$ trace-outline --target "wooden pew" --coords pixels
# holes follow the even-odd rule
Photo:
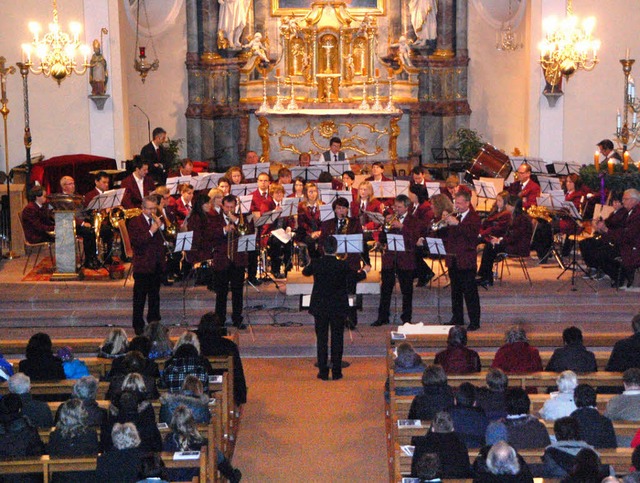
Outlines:
[[[75,457],[65,457],[53,458],[47,455],[37,457],[27,457],[18,459],[4,460],[0,461],[0,474],[18,474],[35,473],[42,474],[44,483],[48,483],[55,472],[95,471],[97,464],[97,456]],[[207,479],[207,451],[203,451],[198,459],[188,460],[173,460],[174,453],[168,452],[164,452],[160,453],[166,467],[171,469],[180,468],[197,468],[199,472],[198,482],[218,481],[214,474],[212,479]]]
[[[104,338],[86,338],[78,337],[76,338],[56,338],[52,340],[54,352],[60,347],[69,346],[73,349],[74,354],[78,355],[83,354],[96,354],[99,346],[103,343]],[[28,342],[28,338],[22,339],[6,339],[0,340],[0,351],[5,357],[9,355],[24,354]],[[239,340],[238,331],[234,331],[226,337],[238,344]],[[179,336],[173,336],[169,338],[174,345],[179,340]],[[132,329],[125,329],[132,333]],[[105,337],[109,331],[105,330]]]
[[[619,448],[615,449],[598,449],[602,464],[613,466],[617,475],[623,475],[628,473],[631,462],[631,456],[633,452],[633,448]],[[400,483],[403,476],[409,475],[411,471],[411,457],[405,454],[401,449],[399,443],[394,446],[394,470],[392,480],[394,482]],[[542,456],[544,452],[544,447],[537,449],[529,449],[517,451],[528,464],[540,464]],[[479,451],[471,448],[469,451],[470,463],[473,463]],[[544,479],[544,482],[553,480]]]

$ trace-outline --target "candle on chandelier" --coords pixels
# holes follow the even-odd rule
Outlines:
[[[629,160],[630,156],[628,151],[625,150],[623,154],[623,168],[625,172],[628,170]]]
[[[625,59],[627,59],[627,61],[630,57],[630,50],[628,46],[626,49],[626,55]]]
[[[280,77],[280,69],[278,69],[280,68],[276,69],[276,77]]]
[[[622,126],[621,119],[621,115],[619,109],[617,111],[616,122],[616,126],[618,130],[620,130]]]
[[[594,164],[596,172],[598,172],[600,168],[599,151],[595,151],[594,158]]]
[[[614,166],[615,162],[614,160],[610,158],[607,163],[608,169],[608,173],[611,175],[613,175],[614,170]]]

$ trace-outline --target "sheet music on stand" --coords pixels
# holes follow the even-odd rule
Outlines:
[[[253,196],[254,195],[249,194],[247,195],[242,195],[237,197],[239,201],[240,209],[243,214],[247,214],[251,211],[251,207]]]
[[[280,217],[288,217],[293,216],[298,214],[298,203],[284,203],[284,199],[281,207],[281,213]]]
[[[326,205],[322,205],[319,207],[320,215],[320,221],[323,222],[327,221],[334,218],[335,216],[331,205],[328,205],[324,204]]]
[[[363,234],[339,234],[333,235],[336,239],[338,244],[337,253],[343,254],[348,253],[362,253],[364,244],[363,243]]]
[[[374,196],[378,198],[394,198],[396,195],[396,181],[370,181],[373,189]]]
[[[293,192],[293,183],[286,183],[281,185],[283,188],[285,192],[285,197],[291,195]]]
[[[172,195],[177,194],[177,186],[184,184],[189,184],[193,186],[193,184],[197,178],[189,176],[181,176],[175,177],[167,178],[165,185],[169,190]]]
[[[385,216],[380,213],[376,212],[366,211],[365,213],[371,221],[373,221],[381,225],[384,225],[385,221]]]
[[[541,158],[535,158],[529,157],[531,158],[526,158],[527,164],[529,164],[531,167],[533,173],[547,173],[547,170],[546,165],[543,159]]]
[[[478,196],[479,197],[490,199],[494,199],[497,197],[497,193],[495,187],[492,183],[479,180],[473,180],[473,183]]]
[[[580,221],[584,220],[583,219],[573,202],[569,201],[563,201],[561,205],[561,208],[566,209],[569,214],[569,216],[575,220]]]
[[[244,184],[231,185],[230,191],[232,195],[238,196],[251,194],[258,189],[257,183],[248,183]]]
[[[326,190],[324,191],[333,189],[333,186],[331,182],[320,182],[322,183],[317,183],[318,190],[321,192],[321,191]]]
[[[580,164],[574,161],[555,161],[552,163],[556,175],[563,175],[565,176],[574,173],[579,174],[581,166]]]
[[[243,252],[250,252],[256,250],[256,239],[257,235],[254,233],[252,234],[243,235],[238,238],[238,247],[237,251],[240,253]]]
[[[430,256],[431,255],[443,256],[447,254],[446,250],[444,246],[443,240],[439,238],[434,238],[426,237],[425,240],[427,244]]]
[[[121,187],[120,189],[108,190],[93,198],[87,207],[85,211],[96,210],[101,210],[115,207],[121,205],[126,189]]]
[[[387,233],[387,250],[397,252],[404,252],[406,251],[405,247],[404,238],[402,234],[395,234]]]
[[[243,174],[246,179],[257,179],[258,175],[264,173],[269,174],[270,170],[270,162],[265,162],[267,163],[247,164],[241,165]]]
[[[609,205],[604,205],[597,203],[599,204],[595,204],[593,216],[593,220],[597,220],[601,218],[605,221],[614,211],[614,207]]]
[[[190,251],[192,247],[193,239],[193,230],[188,232],[178,232],[177,235],[175,244],[174,253],[178,253],[184,251]]]
[[[282,204],[283,208],[288,205],[293,205],[295,208],[294,214],[298,214],[298,207],[303,198],[301,197],[292,197],[290,198],[285,198],[282,200]]]
[[[509,159],[512,169],[515,172],[521,165],[527,163],[528,165],[528,158],[523,156],[513,156],[509,158]]]
[[[309,166],[294,166],[290,168],[292,174],[292,178],[294,179],[299,176],[309,181],[313,181],[317,180],[323,170],[322,166],[314,165]]]
[[[192,183],[195,183],[194,189],[195,191],[208,190],[214,187],[217,187],[219,179],[223,177],[225,173],[200,173],[198,177],[193,179]]]
[[[562,191],[562,186],[560,181],[558,178],[547,176],[538,176],[538,180],[543,193],[548,193],[552,191]]]
[[[548,208],[552,210],[558,210],[565,201],[564,198],[564,194],[565,193],[561,192],[554,191],[550,193],[544,193],[539,197],[537,199],[537,205],[542,206]]]
[[[264,213],[257,219],[254,223],[256,227],[264,226],[266,224],[271,224],[275,222],[281,215],[281,211],[272,210]]]
[[[350,163],[347,161],[340,161],[336,162],[332,161],[325,164],[329,167],[323,171],[328,171],[333,176],[342,177],[342,174],[346,171],[350,171],[351,169]]]
[[[321,200],[326,204],[332,204],[338,197],[342,197],[346,199],[350,204],[353,199],[353,195],[351,192],[347,192],[339,190],[322,190],[321,194],[320,192]]]
[[[440,194],[440,183],[438,182],[430,182],[426,181],[425,184],[428,194],[429,199],[435,195]]]
[[[402,195],[400,194],[407,195],[408,197],[410,185],[410,181],[408,180],[395,180],[395,196]]]

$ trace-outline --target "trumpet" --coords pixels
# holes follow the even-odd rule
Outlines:
[[[240,210],[239,215],[239,221],[237,227],[238,234],[241,236],[246,235],[249,231],[249,227],[245,222],[244,216],[242,212],[242,210]]]
[[[448,218],[452,216],[457,219],[460,220],[460,213],[455,212],[442,217],[441,220],[432,223],[431,230],[432,231],[438,231],[448,226],[449,226],[448,219]]]
[[[398,218],[397,214],[393,214],[391,218],[385,222],[384,227],[384,231],[388,232],[389,231],[392,229],[392,225],[394,221],[398,220]]]

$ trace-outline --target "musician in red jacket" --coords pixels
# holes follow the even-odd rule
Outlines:
[[[181,184],[180,187],[180,197],[176,200],[175,207],[175,213],[177,221],[181,227],[184,221],[189,215],[192,209],[192,202],[194,194],[194,187],[190,184]]]
[[[431,204],[427,199],[427,191],[419,185],[415,184],[410,187],[409,192],[409,197],[412,203],[409,213],[415,217],[418,222],[418,230],[419,234],[428,232],[434,219],[434,213]],[[424,248],[416,247],[415,255],[416,257],[416,269],[414,275],[418,280],[416,287],[425,287],[433,277],[434,273],[424,260],[428,253]]]
[[[250,209],[256,221],[263,212],[261,210],[264,203],[269,202],[270,198],[269,193],[269,188],[271,181],[269,173],[264,172],[259,174],[257,179],[258,189],[252,193],[252,199]],[[263,282],[257,278],[258,256],[260,247],[259,242],[256,250],[248,253],[248,261],[247,270],[249,284],[258,285]],[[248,152],[248,156],[252,152]]]
[[[288,217],[279,217],[274,223],[264,226],[262,232],[262,236],[267,239],[267,250],[271,263],[271,272],[276,279],[284,279],[291,268],[291,261],[293,249],[293,238],[286,243],[271,233],[275,230],[285,230],[286,234],[290,235],[295,227],[295,223],[293,215]],[[261,213],[265,213],[271,211],[283,211],[282,203],[284,199],[285,192],[283,186],[279,184],[272,184],[269,189],[270,197],[261,207]],[[284,265],[284,272],[281,270]]]
[[[49,210],[44,191],[41,186],[34,186],[28,193],[28,203],[22,211],[21,215],[25,238],[30,243],[40,243],[49,241],[51,242],[55,241],[55,237],[53,233],[55,229],[54,221],[52,212]]]
[[[160,232],[163,227],[162,221],[157,216],[158,203],[156,195],[151,195],[144,198],[142,205],[142,213],[129,221],[128,229],[131,243],[134,253],[132,262],[134,282],[133,295],[133,325],[136,335],[141,335],[144,329],[145,321],[143,316],[145,303],[148,299],[147,321],[160,321],[160,286],[164,277],[165,267],[165,252],[164,241]]]
[[[154,190],[155,186],[153,179],[148,175],[149,167],[149,162],[137,156],[133,161],[133,173],[123,179],[121,183],[121,187],[126,189],[125,194],[123,198],[122,205],[125,209],[136,208],[141,208],[143,198],[149,195]]]
[[[391,225],[388,233],[382,233],[380,242],[388,245],[387,234],[402,234],[405,246],[405,251],[392,251],[392,247],[387,247],[382,256],[381,285],[381,293],[378,311],[378,319],[370,325],[377,326],[389,324],[391,298],[397,275],[402,295],[402,305],[401,322],[406,323],[411,323],[412,316],[413,276],[415,268],[415,248],[420,226],[416,219],[408,211],[412,201],[405,195],[398,195],[394,202],[394,215],[387,215],[387,223]]]
[[[84,206],[87,207],[94,198],[108,190],[109,190],[109,177],[105,171],[99,171],[94,177],[95,188],[84,195]],[[113,241],[113,233],[111,225],[107,216],[105,216],[102,222],[99,232],[100,241],[106,245],[106,262],[110,261]],[[108,214],[108,211],[103,211],[104,216]]]
[[[298,212],[298,226],[296,232],[296,240],[300,243],[304,243],[308,251],[308,255],[312,258],[316,258],[320,256],[318,248],[318,239],[321,235],[320,206],[324,204],[320,199],[317,185],[311,181],[305,184],[304,195],[304,199],[299,203]]]
[[[381,161],[377,161],[372,164],[371,169],[371,175],[364,180],[371,182],[373,181],[378,182],[387,181],[392,181],[384,175],[384,165]]]
[[[466,304],[470,323],[468,330],[479,330],[481,312],[479,296],[475,279],[477,262],[476,246],[481,224],[480,217],[470,205],[471,195],[468,190],[458,190],[454,199],[455,214],[443,215],[446,225],[439,233],[443,239],[447,255],[446,259],[451,285],[452,318],[449,325],[464,325],[463,301]]]
[[[506,208],[511,216],[510,224],[504,235],[500,237],[492,236],[486,244],[483,253],[480,268],[478,272],[479,279],[477,281],[478,285],[482,286],[486,289],[488,285],[493,285],[493,264],[498,253],[506,253],[510,255],[528,257],[530,252],[530,241],[533,231],[532,223],[530,218],[522,209],[522,200],[514,195],[511,195],[507,201]]]
[[[537,199],[541,194],[541,188],[531,177],[531,166],[523,162],[517,169],[518,181],[509,186],[509,191],[513,194],[515,194],[523,200],[523,209],[527,210],[532,206],[537,205]]]
[[[247,252],[238,252],[238,245],[240,218],[236,213],[237,198],[231,194],[223,198],[222,211],[222,216],[214,217],[215,223],[213,227],[213,258],[214,280],[213,284],[216,295],[215,313],[222,320],[226,320],[226,310],[229,289],[232,294],[232,324],[239,329],[247,329],[242,317],[243,299],[242,289],[244,281],[244,275],[248,260]],[[248,228],[248,233],[253,233],[253,226],[245,220],[245,224]]]

